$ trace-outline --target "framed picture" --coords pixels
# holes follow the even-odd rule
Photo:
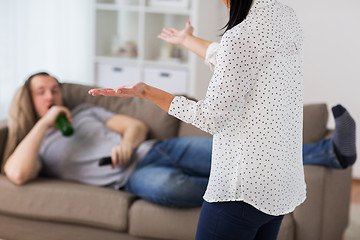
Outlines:
[[[149,6],[160,7],[179,7],[188,8],[189,6],[189,0],[149,0]]]

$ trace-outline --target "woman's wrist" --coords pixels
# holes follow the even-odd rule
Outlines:
[[[172,101],[175,97],[174,95],[157,88],[150,86],[144,83],[144,87],[142,92],[141,97],[146,99],[154,103],[164,110],[164,111],[168,112],[170,106]]]
[[[182,43],[181,44],[182,46],[188,49],[190,49],[191,42],[193,41],[194,36],[191,34],[186,34],[183,39]]]
[[[147,99],[148,99],[147,96],[148,98],[151,94],[151,86],[147,85],[149,84],[143,83],[144,85],[143,89],[141,93],[141,96],[140,97]]]
[[[206,51],[207,49],[211,43],[212,42],[193,36],[195,35],[189,34],[184,39],[182,46],[186,48],[204,59],[205,59]]]

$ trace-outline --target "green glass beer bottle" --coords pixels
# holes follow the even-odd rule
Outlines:
[[[60,114],[57,118],[55,122],[55,126],[60,130],[65,137],[68,137],[72,135],[74,131],[71,125],[65,115],[66,114]],[[53,103],[50,107],[50,108],[55,105]]]

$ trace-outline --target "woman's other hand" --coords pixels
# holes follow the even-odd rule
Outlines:
[[[186,26],[183,30],[179,30],[174,28],[164,28],[160,34],[159,33],[158,37],[168,43],[178,45],[184,45],[184,44],[186,37],[191,36],[192,36],[194,29],[189,20],[186,24]]]

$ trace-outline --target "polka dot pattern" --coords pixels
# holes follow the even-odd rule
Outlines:
[[[273,215],[280,215],[288,213],[305,200],[306,190],[302,160],[302,109],[303,105],[302,60],[302,33],[301,28],[292,9],[273,0],[255,0],[248,16],[243,22],[225,33],[219,44],[210,45],[206,61],[214,67],[214,73],[209,85],[205,99],[197,102],[189,100],[184,97],[175,97],[169,109],[169,114],[213,134],[213,148],[212,165],[209,183],[204,198],[207,202],[230,201],[245,201],[263,212]]]

